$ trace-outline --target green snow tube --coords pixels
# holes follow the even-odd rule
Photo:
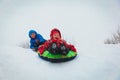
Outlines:
[[[59,54],[53,54],[46,50],[45,52],[44,50],[44,52],[41,56],[38,52],[39,57],[45,60],[52,62],[64,62],[69,61],[73,59],[77,56],[77,53],[73,51],[69,51],[67,55]]]

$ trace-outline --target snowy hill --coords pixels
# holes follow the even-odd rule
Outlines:
[[[104,40],[111,35],[112,32],[116,31],[118,25],[120,25],[120,1],[118,0],[109,0],[111,1],[103,0],[97,1],[91,0],[93,1],[85,0],[87,1],[81,0],[62,1],[64,0],[59,1],[51,0],[52,1],[38,0],[34,0],[36,1],[30,0],[31,1],[25,0],[21,0],[19,1],[15,0],[9,1],[11,0],[1,0],[0,3],[0,59],[0,80],[120,80],[120,45],[106,45],[104,44]],[[73,60],[68,62],[62,63],[51,63],[43,60],[38,57],[37,53],[28,48],[29,39],[28,35],[28,31],[31,29],[35,29],[47,39],[49,39],[50,30],[55,27],[61,30],[61,32],[64,39],[68,42],[74,44],[77,49],[78,53],[78,56]]]

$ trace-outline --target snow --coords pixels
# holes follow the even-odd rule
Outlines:
[[[116,27],[120,25],[120,1],[118,0],[109,0],[111,1],[103,0],[98,1],[92,0],[93,1],[85,0],[78,0],[62,1],[64,0],[57,1],[53,0],[49,1],[45,0],[18,0],[11,0],[13,1],[7,0],[1,0],[0,3],[0,59],[0,80],[120,80],[120,46],[119,44],[115,45],[108,45],[104,44],[104,40],[110,36],[118,27]],[[40,59],[37,53],[28,48],[29,41],[28,32],[31,29],[35,29],[47,39],[49,39],[50,30],[55,27],[61,30],[61,32],[64,39],[68,42],[72,44],[74,44],[77,49],[78,53],[78,56],[73,60],[68,62],[62,63],[51,63]]]

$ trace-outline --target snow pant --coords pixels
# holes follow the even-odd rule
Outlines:
[[[69,51],[69,49],[63,44],[62,44],[58,47],[56,43],[53,43],[48,49],[49,52],[53,54],[61,54],[66,55]]]

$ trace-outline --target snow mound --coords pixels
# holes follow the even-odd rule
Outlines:
[[[24,49],[29,49],[30,48],[30,44],[28,40],[24,40],[26,41],[23,41],[16,45],[19,47],[26,48]]]

